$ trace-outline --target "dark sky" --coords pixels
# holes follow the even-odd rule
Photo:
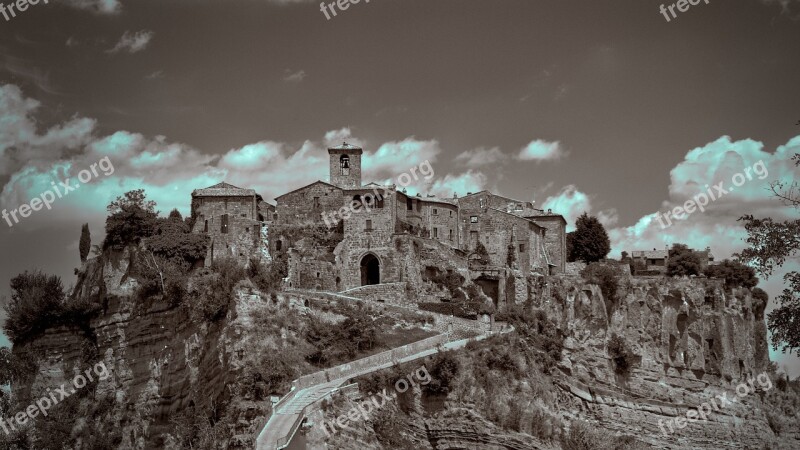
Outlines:
[[[56,0],[32,6],[7,22],[0,16],[0,207],[11,209],[39,194],[55,166],[71,174],[106,155],[112,155],[117,173],[11,229],[0,225],[0,243],[6,256],[0,264],[0,292],[7,292],[7,279],[24,268],[41,267],[72,281],[80,223],[88,221],[98,242],[106,203],[129,188],[145,187],[163,211],[176,207],[188,213],[190,191],[223,180],[257,189],[268,199],[325,175],[325,144],[348,138],[366,147],[370,176],[384,180],[406,171],[413,160],[432,159],[437,181],[417,189],[447,195],[485,188],[554,208],[571,220],[584,209],[600,216],[611,232],[615,252],[686,242],[696,247],[712,246],[721,258],[742,247],[742,231],[735,218],[747,211],[794,217],[764,195],[765,182],[794,176],[786,158],[800,147],[800,60],[800,1],[736,0],[701,2],[667,23],[657,1],[607,0],[364,0],[326,21],[318,2],[251,0]],[[763,158],[772,175],[663,234],[653,230],[648,217],[691,196],[691,189],[724,178]],[[781,279],[772,278],[767,291],[779,292]]]

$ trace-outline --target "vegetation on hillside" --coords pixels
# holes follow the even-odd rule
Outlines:
[[[606,257],[610,251],[610,240],[604,227],[595,216],[590,216],[585,212],[576,220],[576,231],[567,234],[567,249],[568,253],[567,257],[569,262],[580,261],[590,263],[598,261]]]

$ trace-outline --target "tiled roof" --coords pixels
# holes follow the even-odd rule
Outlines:
[[[214,196],[253,196],[257,194],[254,189],[245,189],[223,182],[222,182],[215,185],[201,189],[197,189],[192,192],[192,197],[199,196],[209,197]]]
[[[636,258],[657,259],[667,259],[668,255],[668,250],[654,250],[650,251],[632,251],[632,257]]]

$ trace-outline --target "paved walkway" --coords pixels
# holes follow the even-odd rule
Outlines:
[[[324,398],[343,385],[350,379],[373,372],[391,367],[396,363],[389,362],[370,367],[358,372],[349,374],[345,377],[301,389],[297,389],[291,392],[281,400],[262,431],[257,438],[256,445],[257,450],[274,450],[280,448],[285,448],[294,436],[303,418],[303,409]],[[446,350],[450,350],[462,348],[471,340],[482,340],[494,334],[490,333],[473,338],[456,340],[445,343],[442,347]],[[438,346],[433,347],[401,359],[397,363],[404,363],[433,355],[439,351]],[[507,332],[512,330],[508,329],[501,332]]]

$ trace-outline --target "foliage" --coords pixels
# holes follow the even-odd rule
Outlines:
[[[507,322],[515,328],[517,334],[520,338],[515,344],[517,351],[522,354],[526,355],[526,359],[535,360],[540,366],[544,372],[550,372],[561,359],[565,337],[557,325],[549,319],[543,310],[532,310],[528,306],[514,305],[507,308],[497,315],[496,320]]]
[[[616,373],[627,377],[635,361],[635,356],[627,347],[623,338],[613,333],[608,344],[608,352],[614,364]]]
[[[429,372],[432,381],[426,385],[422,385],[423,392],[436,395],[442,394],[446,395],[452,390],[453,384],[461,369],[461,365],[455,354],[451,351],[437,353],[429,364],[425,365],[430,367]]]
[[[53,275],[47,275],[39,271],[26,272],[13,277],[10,282],[11,297],[5,307],[7,317],[3,327],[9,339],[13,342],[18,344],[37,334],[42,332],[48,328],[63,325],[81,325],[99,310],[99,306],[87,299],[82,299],[67,301],[60,277]]]
[[[475,309],[471,308],[472,305],[462,302],[424,302],[417,305],[419,309],[441,314],[453,316],[476,321],[478,313]]]
[[[91,240],[89,227],[88,223],[82,225],[81,234],[79,242],[79,254],[81,262],[85,262],[88,256],[91,249]]]
[[[715,278],[724,279],[727,288],[740,287],[753,288],[757,285],[759,280],[755,275],[755,271],[753,268],[736,261],[726,259],[717,265],[711,265],[707,267],[704,273],[708,278]]]
[[[581,271],[581,277],[589,283],[598,285],[603,295],[607,312],[610,315],[617,302],[618,280],[620,274],[618,269],[612,267],[607,264],[595,263],[591,263]]]
[[[699,254],[690,249],[685,244],[675,243],[669,251],[669,258],[667,266],[667,276],[687,276],[700,274],[702,262]]]
[[[748,234],[747,242],[749,246],[736,256],[740,262],[753,266],[760,275],[767,279],[771,276],[774,270],[782,266],[787,259],[794,257],[800,252],[800,219],[776,222],[771,218],[756,218],[751,215],[744,215],[739,220],[744,222],[744,227]],[[800,350],[800,272],[792,271],[784,275],[785,289],[776,299],[780,305],[768,314],[768,326],[772,336],[771,341],[774,349],[781,348],[783,352],[795,352]],[[794,215],[800,207],[800,186],[795,175],[791,182],[777,181],[771,183],[773,195],[780,200],[788,207],[794,209]],[[796,167],[800,165],[800,153],[796,153],[793,158]]]
[[[106,220],[106,235],[103,245],[104,249],[110,248],[119,249],[131,244],[136,244],[143,238],[151,236],[155,233],[157,224],[157,214],[154,209],[155,202],[146,200],[146,196],[143,189],[128,191],[109,204],[107,208],[109,215]]]
[[[259,258],[251,258],[248,267],[248,277],[263,293],[274,293],[281,290],[283,280],[288,274],[288,265],[286,259],[281,255],[277,255],[271,262],[263,263]]]
[[[574,244],[575,232],[574,231],[566,233],[566,244],[567,262],[573,262],[577,261],[573,258],[575,257]]]
[[[314,346],[314,351],[305,356],[308,361],[319,366],[324,366],[351,361],[361,352],[368,351],[376,346],[378,329],[376,324],[366,309],[362,308],[352,308],[348,317],[338,324],[332,324],[313,317],[309,318],[309,325],[305,335],[305,340]]]
[[[596,217],[590,216],[585,212],[576,220],[576,229],[570,239],[571,243],[571,253],[567,256],[570,261],[582,261],[589,263],[598,261],[606,257],[610,251],[610,240],[605,229]]]
[[[215,259],[211,270],[200,271],[191,284],[186,300],[192,320],[196,321],[215,322],[225,317],[228,311],[230,303],[234,300],[234,289],[237,284],[246,277],[245,270],[239,265],[235,259],[221,259]]]
[[[146,246],[156,255],[177,263],[185,262],[192,265],[198,261],[205,259],[209,237],[203,234],[193,233],[187,224],[180,218],[180,214],[176,217],[171,213],[170,217],[165,219],[160,218],[156,220],[156,227],[153,235],[146,239]],[[173,213],[178,212],[174,209]]]

